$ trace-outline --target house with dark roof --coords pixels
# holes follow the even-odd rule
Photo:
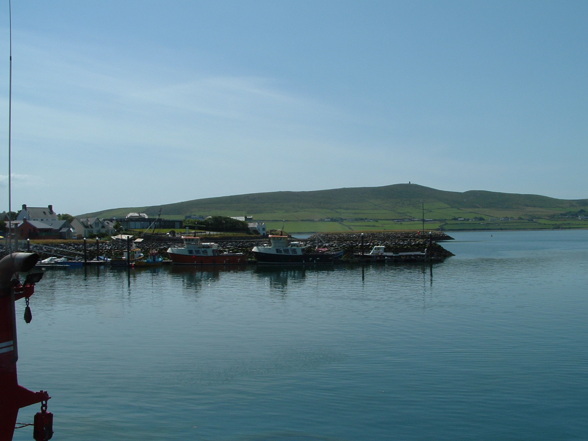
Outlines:
[[[67,221],[63,220],[40,222],[42,221],[30,221],[26,219],[16,227],[17,235],[20,239],[73,239],[73,230]]]
[[[68,221],[58,219],[58,215],[54,212],[52,204],[47,207],[27,207],[27,205],[23,205],[21,210],[18,214],[16,220],[16,230],[17,236],[21,239],[71,239],[73,236],[73,231]]]
[[[19,221],[29,220],[45,222],[46,221],[54,221],[58,220],[58,215],[54,212],[52,204],[47,207],[28,207],[24,203],[21,210],[18,214],[16,220]]]

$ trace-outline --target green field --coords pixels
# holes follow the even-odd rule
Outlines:
[[[314,232],[320,233],[335,232],[346,232],[393,231],[419,231],[423,229],[423,225],[421,221],[409,222],[380,221],[364,222],[346,222],[288,221],[269,221],[265,223],[269,229],[282,230],[289,232],[307,233]],[[454,221],[445,222],[441,221],[427,221],[424,225],[424,231],[440,230],[445,231],[503,230],[529,230],[552,229],[588,229],[588,221],[569,222],[541,220],[536,221],[502,221],[488,222]]]

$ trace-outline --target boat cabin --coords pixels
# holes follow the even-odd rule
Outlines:
[[[187,254],[190,255],[211,256],[220,254],[218,244],[209,242],[202,242],[200,237],[188,236],[183,236],[184,243]]]
[[[384,255],[385,253],[385,246],[374,246],[370,252],[369,255]]]
[[[269,236],[271,244],[270,248],[277,254],[292,255],[299,255],[303,254],[303,248],[299,242],[289,242],[289,237],[281,235],[271,235]]]

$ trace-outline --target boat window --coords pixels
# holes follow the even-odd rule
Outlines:
[[[284,254],[289,254],[289,249],[285,248],[287,249],[284,249]]]
[[[276,253],[281,254],[282,253],[282,249],[278,249],[280,248],[276,249]]]
[[[291,254],[297,254],[297,250],[295,249],[291,249]]]
[[[194,254],[193,250],[188,250],[190,255]]]

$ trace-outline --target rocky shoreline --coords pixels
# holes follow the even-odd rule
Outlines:
[[[318,247],[343,251],[346,259],[356,253],[369,252],[374,245],[384,245],[389,252],[406,252],[423,251],[426,247],[430,256],[436,260],[440,260],[454,255],[437,243],[454,239],[442,232],[434,231],[429,233],[413,232],[338,233],[316,234],[304,239],[294,239],[310,249]],[[156,235],[144,235],[140,241],[127,244],[126,240],[110,240],[106,241],[90,239],[86,241],[66,241],[49,245],[33,243],[28,244],[19,250],[37,253],[41,259],[52,256],[66,257],[72,260],[95,260],[99,257],[114,258],[119,257],[126,251],[128,246],[140,249],[144,254],[157,253],[165,257],[167,249],[171,246],[181,246],[182,241],[181,237],[172,237]],[[268,238],[245,236],[238,237],[211,237],[209,241],[218,242],[221,248],[231,252],[241,252],[251,257],[251,249],[256,245],[267,242]],[[0,246],[0,255],[4,256],[6,253],[3,246]],[[204,236],[203,241],[208,241]]]
[[[378,245],[385,246],[386,251],[395,253],[412,252],[418,252],[427,249],[429,255],[432,260],[441,260],[454,255],[452,253],[441,246],[438,242],[453,240],[453,238],[442,232],[435,231],[423,234],[420,232],[385,232],[363,233],[337,233],[323,234],[312,236],[308,240],[318,247],[323,242],[326,247],[336,249],[343,250],[345,256],[351,256],[356,253],[369,252],[374,246]]]

